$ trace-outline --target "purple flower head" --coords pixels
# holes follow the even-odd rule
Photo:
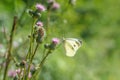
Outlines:
[[[15,77],[17,74],[15,70],[9,70],[8,72],[8,76],[11,77]]]
[[[55,2],[54,2],[52,6],[52,9],[55,10],[59,9],[60,7],[59,3]]]
[[[41,26],[42,28],[43,24],[41,21],[40,22],[39,20],[36,24],[37,26]]]
[[[47,0],[48,3],[50,3],[54,2],[54,0]]]
[[[40,11],[41,12],[46,10],[46,8],[41,4],[36,4],[36,9]]]
[[[53,38],[52,41],[52,43],[56,45],[57,44],[59,44],[60,40],[57,38]]]
[[[45,45],[45,47],[51,49],[49,50],[54,50],[56,47],[58,43],[59,45],[60,40],[57,38],[53,38],[52,41],[53,42],[49,45]]]

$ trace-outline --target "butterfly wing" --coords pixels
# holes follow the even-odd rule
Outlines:
[[[64,46],[66,53],[67,56],[71,57],[75,55],[77,50],[78,50],[81,45],[81,43],[78,39],[72,38],[67,38],[65,39],[64,40]]]

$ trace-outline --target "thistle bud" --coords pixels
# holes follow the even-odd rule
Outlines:
[[[56,45],[59,43],[59,39],[57,38],[53,38],[52,41],[53,44]]]
[[[55,1],[51,0],[46,1],[48,2],[47,10],[50,10],[52,7],[54,2]]]
[[[48,49],[50,45],[49,44],[45,44],[44,46],[47,50]]]
[[[53,50],[55,49],[57,44],[59,44],[59,42],[60,42],[58,38],[54,38],[53,37],[52,42],[49,47],[52,51]]]
[[[41,26],[43,26],[43,23],[39,21],[40,22],[36,22],[38,23],[36,24],[38,28],[36,35],[37,35],[36,40],[37,43],[42,43],[43,39],[44,41],[45,33],[45,29]]]
[[[37,12],[30,9],[27,10],[27,11],[31,16],[35,18],[39,18],[41,15],[41,14]]]
[[[25,67],[26,63],[27,62],[23,60],[20,64],[20,67]]]

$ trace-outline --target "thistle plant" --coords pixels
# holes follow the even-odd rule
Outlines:
[[[19,60],[15,58],[18,57],[13,54],[15,52],[13,48],[13,44],[15,32],[17,25],[17,17],[15,16],[13,21],[13,25],[10,34],[9,39],[7,39],[9,44],[8,45],[8,51],[6,52],[5,65],[4,71],[3,80],[7,80],[9,76],[10,77],[14,80],[38,80],[37,76],[38,76],[44,64],[47,59],[48,56],[53,53],[53,52],[56,48],[61,42],[59,38],[54,37],[54,35],[51,39],[50,34],[51,34],[49,29],[50,25],[49,22],[50,24],[51,17],[50,19],[51,12],[59,9],[60,7],[59,3],[56,3],[58,2],[52,0],[48,0],[47,4],[49,5],[45,7],[42,3],[36,3],[36,4],[33,9],[28,9],[27,12],[30,16],[32,21],[32,24],[30,28],[31,29],[30,34],[28,37],[27,43],[29,43],[27,52],[25,54],[23,58]],[[41,52],[40,53],[44,55],[42,57],[38,64],[34,64],[35,55],[39,53],[36,51],[41,51]],[[42,23],[45,22],[41,20],[41,15],[42,17],[45,11],[47,13],[46,20],[46,24]],[[13,61],[15,66],[14,69],[11,70],[9,67],[11,61]],[[44,51],[38,47],[41,47],[41,45],[44,49]],[[72,46],[71,44],[70,46]]]
[[[35,65],[34,68],[34,73],[31,73],[31,68],[33,61],[35,55],[39,46],[41,46],[41,45],[45,40],[46,35],[46,31],[42,22],[37,19],[40,19],[41,13],[47,10],[46,9],[42,4],[37,3],[34,10],[30,9],[27,12],[31,15],[31,19],[33,20],[31,27],[31,31],[29,37],[29,48],[27,53],[25,59],[20,62],[16,62],[12,53],[12,49],[13,39],[16,27],[17,21],[17,17],[14,17],[13,25],[12,28],[11,33],[9,38],[10,38],[9,40],[8,51],[6,55],[7,55],[5,65],[6,63],[4,73],[3,80],[6,80],[7,78],[7,73],[9,77],[13,77],[13,79],[22,80],[27,80],[34,78],[35,80],[35,76],[40,72],[40,70],[42,67],[46,59],[50,53],[54,50],[56,46],[59,42],[59,40],[55,39],[53,39],[49,45],[45,45],[44,48],[47,50],[43,53],[45,54],[42,59],[40,63],[39,64],[38,68],[35,68]],[[8,70],[9,66],[9,65],[12,60],[14,61],[16,66],[17,66],[18,69],[14,70]],[[48,23],[47,25],[49,25]]]

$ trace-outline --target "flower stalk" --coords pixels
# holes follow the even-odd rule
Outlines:
[[[50,53],[51,53],[51,50],[48,50],[46,54],[43,58],[38,67],[38,68],[32,77],[31,80],[34,80],[36,77],[40,72],[42,67],[45,62],[45,61]]]
[[[11,55],[12,47],[13,39],[15,31],[17,21],[17,17],[15,16],[14,15],[13,25],[11,31],[9,43],[8,47],[9,45],[8,50],[8,52],[6,62],[6,66],[5,67],[3,80],[6,80],[6,76],[10,62],[11,62]]]

